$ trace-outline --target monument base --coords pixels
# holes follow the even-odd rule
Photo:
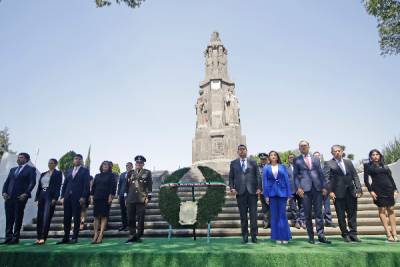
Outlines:
[[[223,176],[227,176],[229,173],[229,169],[231,160],[225,159],[213,159],[215,160],[210,160],[198,161],[193,163],[192,166],[205,166],[211,168],[219,173]]]

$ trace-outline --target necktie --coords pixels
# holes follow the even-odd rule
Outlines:
[[[339,161],[339,164],[338,164],[342,171],[345,176],[346,174],[346,173],[343,161]]]
[[[311,164],[310,157],[309,156],[305,156],[305,161],[307,165],[307,166],[311,171]]]
[[[23,166],[19,166],[16,170],[15,172],[15,176],[18,176],[19,173],[22,167]]]
[[[245,160],[242,160],[241,169],[242,167],[242,172],[244,173],[246,169],[245,162]]]
[[[74,178],[77,172],[77,167],[74,167],[72,174],[73,178]]]

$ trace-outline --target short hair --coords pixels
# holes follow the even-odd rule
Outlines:
[[[296,157],[297,156],[293,153],[289,153],[288,155],[288,159],[290,156]]]
[[[239,145],[238,146],[238,150],[241,148],[243,148],[247,150],[247,149],[246,145],[242,144],[241,144]]]
[[[50,160],[49,158],[49,161],[53,161],[56,166],[58,164],[58,162],[55,158],[51,158]]]
[[[277,151],[271,150],[273,151],[270,151],[268,155],[269,159],[270,159],[272,153],[275,153],[277,156],[277,163],[280,164],[282,163],[280,157],[279,153]]]
[[[30,160],[30,155],[28,153],[22,152],[17,155],[22,156],[28,161]]]
[[[341,148],[339,149],[343,151],[343,146],[339,145],[334,145],[331,147],[331,151],[332,151],[336,148]]]
[[[303,144],[307,144],[309,147],[309,142],[306,140],[300,140],[299,145],[300,146]]]
[[[131,162],[127,162],[126,165],[130,165],[133,166],[133,163]]]
[[[105,172],[103,170],[103,165],[106,164],[108,165],[109,169],[107,172],[108,173],[112,172],[112,164],[111,166],[110,161],[103,161],[100,166],[99,168],[100,172],[101,173]]]
[[[318,151],[315,151],[313,154],[314,157],[316,155],[314,154],[318,154],[320,155],[322,154]]]
[[[82,160],[83,160],[83,156],[80,154],[76,154],[74,157],[74,158],[77,157],[81,159]]]

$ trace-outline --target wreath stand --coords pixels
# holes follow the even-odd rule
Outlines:
[[[183,183],[179,182],[177,183],[166,183],[161,185],[160,188],[169,187],[177,187],[175,188],[184,187],[191,187],[192,195],[192,201],[195,201],[195,188],[198,187],[226,187],[225,183],[219,182],[201,182]],[[212,222],[208,221],[207,226],[207,243],[211,242],[210,241],[211,233],[211,223]],[[173,228],[171,224],[169,224],[168,236],[168,240],[172,240],[172,236]],[[196,223],[190,226],[193,230],[193,240],[196,240],[196,224],[198,223]]]

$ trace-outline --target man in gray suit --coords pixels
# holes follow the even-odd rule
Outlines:
[[[244,145],[238,145],[238,158],[230,163],[229,184],[231,192],[236,195],[236,197],[240,214],[243,243],[248,243],[248,212],[250,216],[250,229],[251,239],[253,243],[257,243],[257,235],[258,231],[257,222],[257,202],[258,196],[262,191],[262,185],[261,176],[256,161],[247,158],[247,147]]]
[[[308,141],[302,140],[299,144],[299,148],[301,155],[294,160],[294,165],[293,174],[298,195],[303,199],[305,218],[308,236],[309,238],[309,243],[314,244],[314,235],[312,219],[312,212],[314,210],[317,233],[319,242],[328,244],[332,243],[324,237],[324,227],[322,215],[322,206],[323,196],[327,196],[327,191],[325,187],[325,178],[320,164],[320,160],[312,156],[309,151],[310,149]]]

